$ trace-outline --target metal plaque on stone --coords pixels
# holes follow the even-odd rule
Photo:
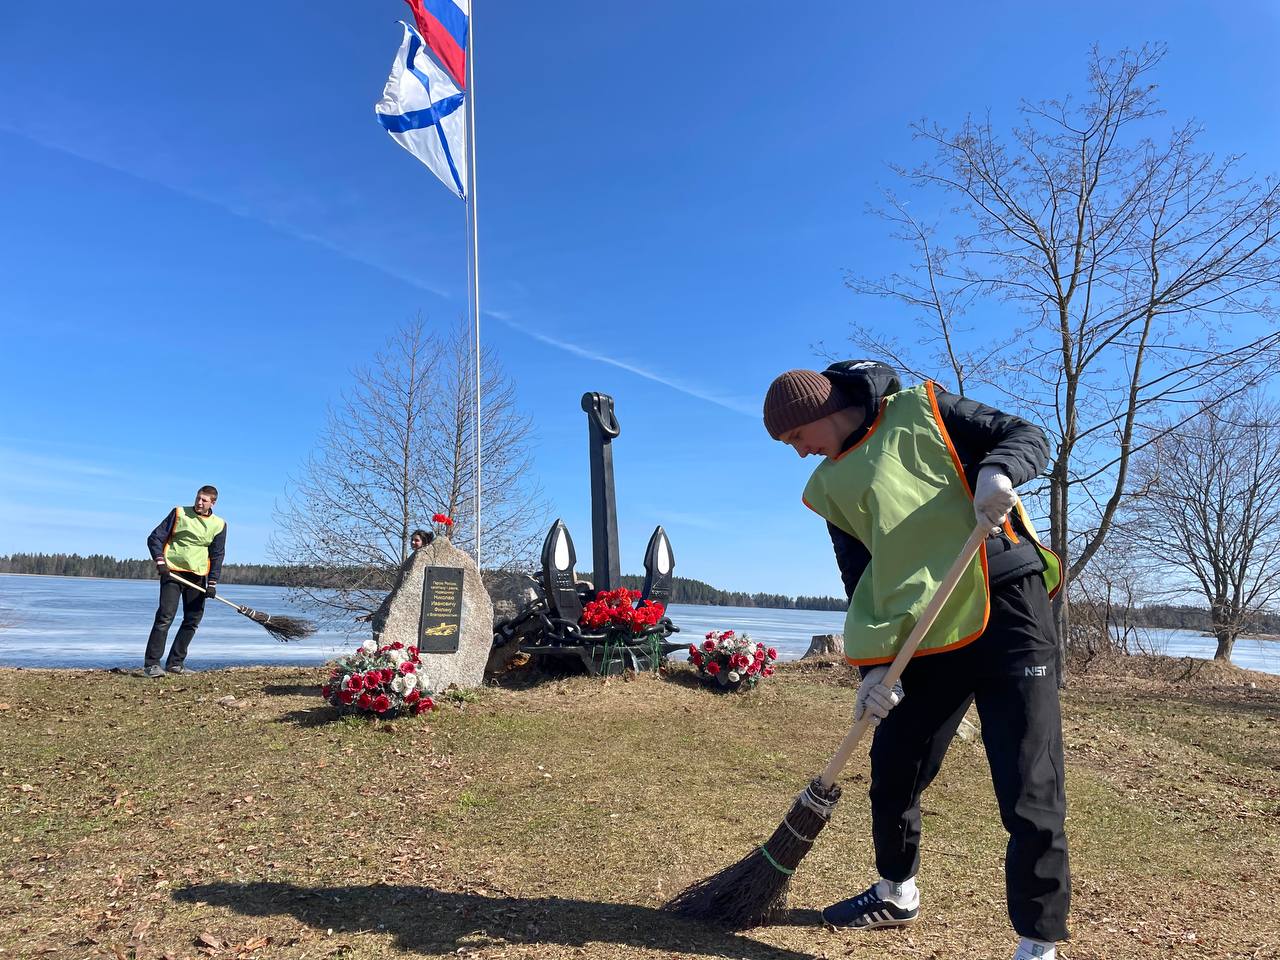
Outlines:
[[[463,582],[463,568],[428,566],[424,574],[418,645],[420,653],[456,653],[459,649],[462,620]]]

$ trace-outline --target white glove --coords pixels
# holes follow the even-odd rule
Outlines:
[[[873,667],[862,678],[857,689],[854,717],[855,721],[860,720],[865,712],[871,716],[870,726],[874,729],[893,707],[903,699],[904,693],[901,683],[897,682],[892,688],[886,687],[882,682],[890,670],[887,665]]]
[[[1016,503],[1016,498],[1010,478],[997,466],[982,467],[979,472],[974,492],[974,503],[976,521],[989,525],[996,532]]]

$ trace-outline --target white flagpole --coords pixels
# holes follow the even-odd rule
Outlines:
[[[467,124],[469,189],[467,203],[470,240],[469,259],[473,316],[475,363],[475,437],[476,441],[475,484],[476,562],[478,570],[482,573],[481,475],[482,429],[481,378],[480,294],[478,271],[477,168],[476,163],[474,33],[475,0],[469,3],[466,58],[467,87],[465,101]]]

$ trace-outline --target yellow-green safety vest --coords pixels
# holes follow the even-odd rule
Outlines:
[[[814,471],[804,491],[804,502],[821,516],[865,545],[872,557],[853,592],[844,626],[845,657],[856,666],[889,663],[936,591],[972,531],[975,522],[971,490],[938,409],[935,384],[928,382],[885,398],[869,431],[856,445],[834,458],[825,459]],[[990,614],[986,548],[984,543],[921,642],[916,657],[962,647],[982,634]],[[1033,538],[1045,562],[1044,579],[1051,592],[1061,579],[1058,557]],[[1018,507],[1025,531],[1032,528],[1019,502]],[[1019,536],[1008,522],[1004,530],[1016,542]]]
[[[202,576],[209,572],[210,564],[208,549],[215,538],[225,527],[225,520],[212,514],[205,518],[197,514],[192,506],[184,507],[174,507],[175,517],[174,522],[163,549],[163,555],[170,570],[193,573]]]

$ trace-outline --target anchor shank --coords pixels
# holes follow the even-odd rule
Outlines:
[[[588,413],[591,483],[594,584],[597,591],[613,590],[621,585],[613,463],[611,442],[620,432],[610,396],[598,393],[586,393],[582,399],[582,408]]]

